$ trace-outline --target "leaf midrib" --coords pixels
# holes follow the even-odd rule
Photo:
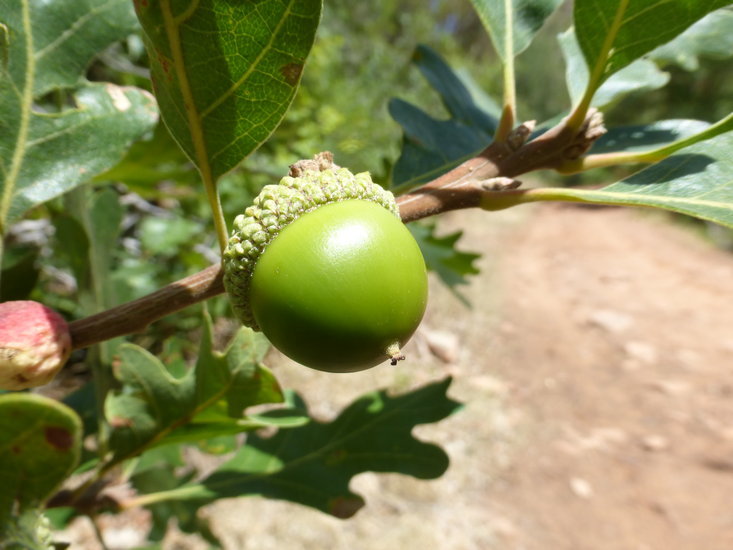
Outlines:
[[[20,121],[15,148],[7,178],[4,183],[2,197],[0,201],[0,237],[4,234],[6,229],[5,224],[9,211],[20,171],[25,155],[27,138],[30,124],[31,111],[33,99],[33,85],[35,77],[35,60],[33,52],[33,38],[29,4],[29,0],[22,0],[22,22],[24,34],[26,51],[26,66],[24,88],[21,95],[20,108]]]
[[[184,110],[188,119],[190,132],[197,163],[204,179],[211,174],[206,143],[201,126],[201,116],[196,106],[187,73],[182,48],[179,29],[184,19],[174,17],[171,6],[171,0],[161,0],[161,11],[163,16],[165,32],[170,45],[174,68],[179,81]],[[194,1],[185,13],[194,12],[198,3]]]
[[[281,29],[285,22],[292,13],[292,9],[294,0],[290,0],[285,11],[273,31],[269,34],[269,38],[266,46],[261,48],[260,52],[245,72],[233,85],[199,114],[202,120],[206,117],[233,94],[254,72],[258,67],[263,58],[270,52],[275,41]]]

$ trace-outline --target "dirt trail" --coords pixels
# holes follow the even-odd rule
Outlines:
[[[451,468],[441,479],[427,482],[395,475],[360,474],[351,487],[366,497],[367,506],[351,520],[341,521],[293,504],[254,498],[222,501],[206,509],[228,550],[385,550],[576,550],[728,550],[733,548],[733,255],[718,251],[684,229],[667,224],[659,216],[622,209],[594,209],[557,205],[543,205],[494,214],[463,212],[444,217],[444,228],[465,228],[464,248],[483,252],[482,272],[466,291],[474,306],[469,311],[441,286],[435,284],[425,327],[407,350],[411,361],[396,369],[387,366],[348,376],[323,375],[291,364],[275,354],[272,359],[284,386],[298,388],[317,415],[328,419],[362,392],[386,385],[400,391],[454,374],[451,396],[467,404],[464,410],[438,425],[418,427],[418,437],[440,443],[451,456]],[[170,537],[166,548],[197,548],[190,538]]]
[[[556,206],[544,208],[515,236],[516,251],[504,264],[505,318],[517,338],[504,340],[494,372],[511,386],[505,405],[519,412],[518,430],[525,438],[491,490],[493,501],[500,504],[515,527],[515,548],[620,549],[733,549],[733,257],[713,249],[678,228],[664,225],[624,210],[592,210]]]

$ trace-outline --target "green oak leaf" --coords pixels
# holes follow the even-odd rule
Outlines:
[[[412,61],[439,94],[442,102],[449,114],[449,118],[442,120],[435,119],[416,106],[399,99],[392,99],[389,104],[389,113],[403,128],[404,133],[402,153],[395,165],[392,176],[392,184],[398,193],[437,177],[463,161],[474,156],[489,144],[496,129],[499,109],[487,111],[475,100],[465,83],[437,53],[425,46],[419,46]]]
[[[710,123],[691,119],[671,119],[659,121],[645,125],[622,126],[609,128],[607,132],[594,143],[591,152],[593,154],[616,152],[636,152],[653,150],[696,135],[710,127]]]
[[[520,202],[552,200],[630,206],[641,206],[661,208],[699,218],[733,228],[733,130],[691,145],[623,180],[598,190],[542,188],[520,192],[524,196]],[[491,210],[492,206],[488,203],[483,206]]]
[[[673,39],[698,20],[710,12],[730,4],[730,0],[670,0],[650,2],[641,0],[574,0],[574,22],[579,45],[591,72],[591,86],[593,90],[612,75],[655,48]]]
[[[506,60],[517,55],[529,46],[537,31],[541,28],[545,21],[557,8],[563,0],[471,0],[473,5],[490,36],[496,50],[502,59]]]
[[[649,57],[661,64],[673,63],[688,71],[698,70],[700,57],[719,59],[726,59],[733,56],[733,9],[722,9],[709,14],[698,21],[670,42],[659,47],[649,53]]]
[[[72,88],[84,82],[82,75],[93,58],[111,43],[124,38],[139,27],[129,0],[56,0],[49,2],[34,0],[0,0],[0,20],[6,27],[8,77],[21,94],[39,97],[57,88]]]
[[[14,509],[14,503],[21,508],[38,506],[48,499],[74,469],[79,461],[81,442],[81,423],[79,417],[68,407],[52,399],[29,393],[7,393],[0,396],[0,494],[0,536],[7,518]]]
[[[273,375],[260,362],[268,347],[264,338],[243,327],[238,333],[223,354],[212,350],[213,329],[210,317],[206,314],[200,351],[196,364],[181,378],[173,377],[160,360],[140,347],[125,343],[119,348],[120,360],[115,372],[123,385],[121,391],[109,395],[105,403],[105,413],[112,430],[109,443],[116,460],[130,458],[153,446],[199,440],[201,432],[196,430],[187,438],[175,431],[211,407],[222,408],[223,422],[229,427],[231,418],[242,418],[246,407],[264,403],[280,403],[284,397]],[[218,418],[216,414],[205,417],[215,425]]]
[[[221,498],[254,495],[287,500],[315,508],[340,518],[352,517],[364,504],[363,498],[349,490],[349,482],[353,476],[366,471],[401,473],[423,479],[437,478],[448,468],[448,456],[437,446],[419,441],[411,433],[416,425],[440,421],[456,411],[459,405],[446,396],[450,378],[393,398],[383,391],[368,393],[354,402],[330,422],[312,421],[304,426],[279,431],[272,437],[249,435],[245,445],[232,458],[203,480],[187,483],[177,488],[145,495],[138,499],[140,504],[157,506],[161,503],[193,501],[202,504]]]
[[[127,0],[61,0],[53,2],[33,2],[29,0],[0,0],[0,42],[4,43],[0,68],[0,234],[29,209],[62,194],[114,165],[130,144],[151,128],[157,120],[157,110],[151,95],[139,89],[84,81],[81,75],[91,58],[109,44],[124,37],[136,27],[134,15]],[[44,96],[61,88],[71,105],[53,105]]]
[[[436,222],[410,223],[408,227],[418,243],[425,259],[428,269],[436,273],[451,291],[460,299],[466,303],[466,299],[459,292],[457,287],[468,283],[466,276],[479,274],[479,270],[474,264],[482,255],[456,250],[456,244],[464,232],[459,231],[439,237],[436,234]]]
[[[669,80],[669,74],[660,70],[655,63],[647,59],[638,59],[611,76],[601,85],[594,95],[591,105],[600,109],[618,101],[629,94],[659,89],[667,84]],[[561,33],[558,37],[566,67],[566,82],[570,97],[573,104],[577,103],[583,95],[588,84],[590,75],[576,38],[573,28]]]
[[[210,524],[210,518],[198,514],[199,508],[195,502],[183,501],[166,501],[150,507],[152,523],[148,538],[153,541],[162,541],[167,533],[171,518],[175,518],[177,526],[182,532],[197,534],[211,544],[213,548],[221,548],[221,543],[211,529]],[[140,471],[136,470],[135,474],[131,477],[131,482],[139,493],[144,494],[175,489],[192,478],[196,470],[183,476],[177,476],[173,464],[169,463],[160,463],[153,467]]]
[[[137,1],[135,6],[145,34],[154,87],[163,118],[174,138],[202,173],[214,180],[231,169],[266,140],[282,119],[293,98],[320,19],[322,0],[269,0],[234,2],[227,0],[160,0],[155,2]]]

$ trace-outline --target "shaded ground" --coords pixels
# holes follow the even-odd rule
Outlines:
[[[424,329],[408,350],[411,361],[395,370],[387,366],[352,375],[336,376],[312,372],[273,357],[282,384],[299,389],[319,417],[328,418],[362,392],[387,385],[399,391],[454,374],[451,396],[467,404],[465,409],[437,426],[419,427],[417,436],[440,443],[451,456],[451,469],[439,480],[427,482],[394,475],[361,474],[351,486],[367,499],[367,506],[354,519],[343,522],[296,505],[253,498],[220,502],[206,510],[228,549],[411,550],[561,549],[733,549],[733,256],[717,251],[684,229],[668,225],[656,215],[625,210],[545,205],[497,214],[462,212],[445,218],[444,228],[467,228],[462,247],[483,252],[482,273],[466,292],[474,305],[470,311],[439,285],[435,285]],[[191,538],[171,537],[167,548],[197,548]]]

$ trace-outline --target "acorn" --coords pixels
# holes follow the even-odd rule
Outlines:
[[[224,284],[234,312],[244,325],[262,332],[278,350],[300,364],[326,372],[356,372],[389,360],[393,364],[404,358],[400,350],[417,328],[424,314],[427,300],[427,277],[425,263],[418,245],[400,219],[394,196],[372,181],[368,173],[354,174],[333,164],[330,153],[322,153],[313,160],[296,163],[278,185],[265,186],[252,205],[234,220],[234,228],[223,256]]]

